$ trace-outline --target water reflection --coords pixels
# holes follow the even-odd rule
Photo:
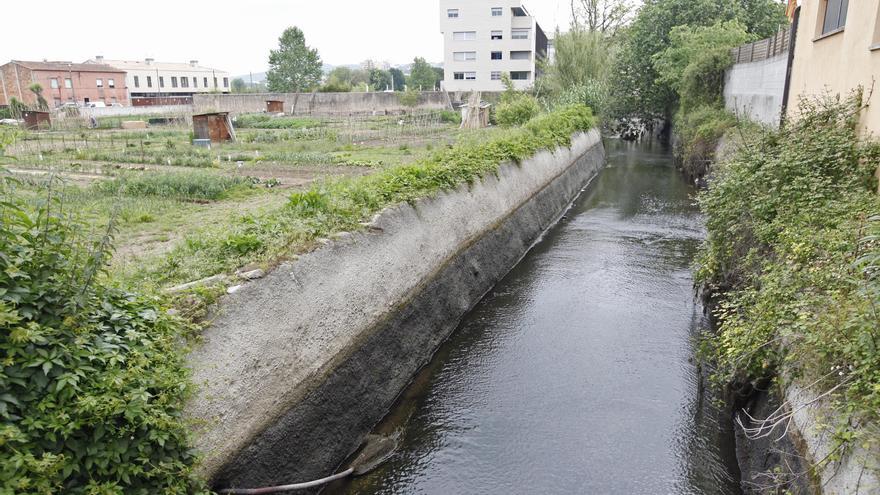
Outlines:
[[[668,151],[655,144],[608,143],[609,165],[574,205],[568,215],[465,319],[378,430],[403,430],[403,447],[390,461],[369,475],[328,489],[328,493],[690,493],[738,494],[736,469],[729,442],[730,437],[711,402],[700,395],[699,372],[693,363],[692,337],[705,323],[693,298],[690,262],[704,234],[700,216],[692,200],[693,191],[672,168]]]

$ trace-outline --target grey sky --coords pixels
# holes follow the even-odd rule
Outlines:
[[[22,22],[3,22],[0,63],[13,59],[82,61],[99,54],[109,59],[139,60],[149,56],[161,61],[187,61],[196,58],[204,65],[227,70],[234,75],[265,71],[269,50],[277,45],[277,39],[285,27],[295,24],[304,30],[308,44],[318,49],[325,63],[337,65],[372,59],[396,64],[409,62],[417,55],[433,62],[442,61],[442,39],[439,33],[438,0],[243,0],[239,1],[165,0],[102,2],[91,0],[45,0],[37,5],[24,2],[3,2],[3,18]],[[526,5],[546,31],[551,32],[557,25],[568,26],[568,0],[526,0]]]

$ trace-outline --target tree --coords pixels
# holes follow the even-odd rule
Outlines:
[[[543,87],[550,90],[561,90],[569,87],[586,84],[595,80],[604,79],[608,72],[611,61],[611,48],[607,39],[598,31],[573,30],[566,33],[556,33],[554,44],[556,52],[553,62],[544,67],[545,75],[542,79]]]
[[[298,27],[288,27],[279,38],[279,49],[270,51],[269,62],[270,68],[267,74],[267,83],[269,91],[278,92],[303,92],[311,90],[320,84],[322,75],[322,64],[317,50],[311,48],[306,45],[303,32]]]
[[[429,63],[428,64],[423,57],[417,57],[414,59],[408,83],[410,88],[418,90],[426,91],[434,89],[437,81],[437,75]]]
[[[391,77],[393,89],[397,91],[402,91],[405,89],[406,81],[404,73],[400,69],[394,68],[388,69]]]
[[[383,91],[391,88],[391,74],[387,71],[375,68],[370,70],[369,75],[369,83],[372,88],[377,91]]]
[[[571,0],[572,27],[577,30],[581,29],[613,35],[622,27],[629,22],[635,9],[632,0]]]
[[[36,110],[47,111],[49,109],[47,100],[43,97],[42,93],[43,89],[39,83],[34,83],[29,86],[29,90],[35,94],[36,98]]]
[[[439,83],[444,80],[445,74],[444,69],[441,67],[432,67],[435,73],[435,78],[436,80],[434,89],[440,89],[440,85]]]
[[[686,112],[701,105],[721,106],[724,80],[724,71],[732,64],[731,49],[754,39],[755,35],[749,35],[741,22],[734,20],[703,27],[677,26],[670,33],[670,46],[654,56],[654,66],[658,74],[658,83],[667,84],[679,94],[680,110]]]
[[[240,78],[234,78],[231,84],[232,92],[237,93],[243,93],[247,91],[247,86],[244,80]]]

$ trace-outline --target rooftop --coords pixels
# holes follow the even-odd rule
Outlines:
[[[29,61],[13,60],[9,63],[14,63],[33,70],[69,71],[86,72],[125,72],[115,67],[106,64],[88,63],[75,63],[68,61]]]
[[[197,60],[192,60],[189,62],[159,62],[149,58],[142,60],[114,60],[99,58],[87,60],[86,63],[96,63],[101,62],[123,70],[151,70],[174,71],[188,71],[197,70],[206,71],[225,72],[225,71],[199,65]]]

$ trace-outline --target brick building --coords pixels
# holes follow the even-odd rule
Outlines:
[[[79,105],[98,102],[102,102],[109,106],[115,103],[128,106],[128,94],[125,84],[125,71],[103,64],[87,64],[57,61],[34,62],[14,60],[0,66],[0,106],[8,105],[10,99],[14,97],[30,105],[35,104],[37,99],[35,94],[28,89],[32,83],[39,83],[43,89],[43,95],[52,109],[68,102],[75,102]]]

